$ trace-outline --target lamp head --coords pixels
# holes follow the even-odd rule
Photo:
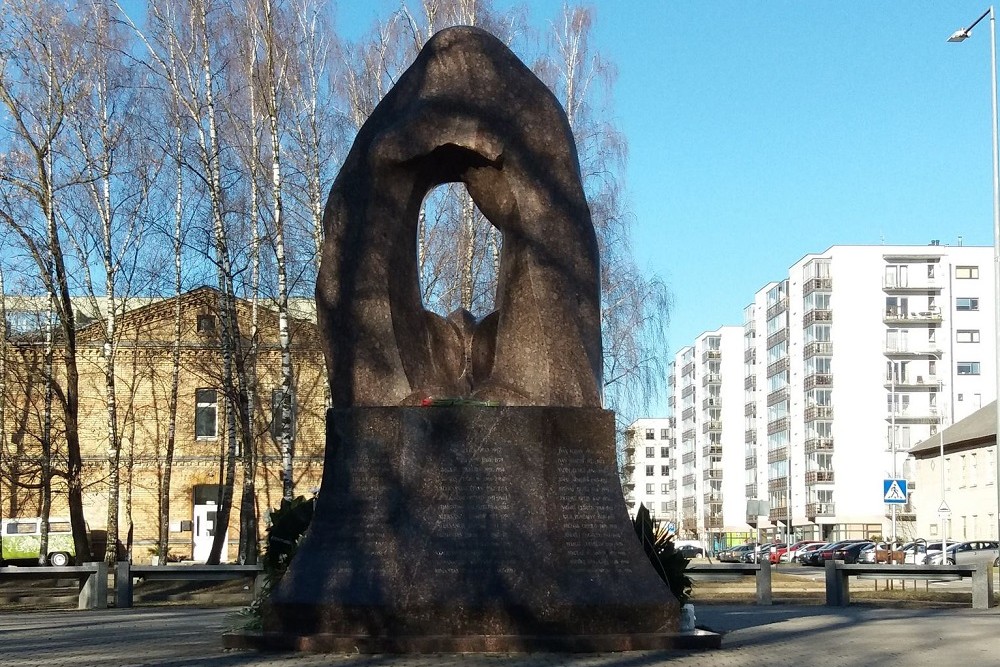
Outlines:
[[[967,29],[959,29],[954,32],[947,40],[949,42],[961,42],[971,37],[971,30]]]

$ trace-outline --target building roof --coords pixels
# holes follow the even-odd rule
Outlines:
[[[983,445],[993,445],[996,439],[996,401],[993,401],[965,418],[946,428],[941,432],[919,443],[910,449],[909,453],[918,458],[925,458],[940,451],[942,437],[946,450],[954,450],[967,449]]]

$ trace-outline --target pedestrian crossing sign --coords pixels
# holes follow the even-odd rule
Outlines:
[[[883,479],[883,493],[884,503],[889,504],[905,504],[907,501],[907,479]]]

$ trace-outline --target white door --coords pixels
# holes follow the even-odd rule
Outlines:
[[[206,562],[209,556],[214,538],[217,513],[217,506],[213,501],[206,504],[195,505],[193,519],[194,524],[193,537],[193,548],[192,559],[197,562]],[[227,551],[224,547],[221,562],[227,562]]]

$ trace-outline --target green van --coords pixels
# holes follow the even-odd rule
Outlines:
[[[31,560],[37,563],[39,556],[41,537],[40,532],[41,518],[24,518],[0,519],[0,563]],[[75,547],[71,530],[71,524],[68,518],[51,517],[49,521],[48,544],[48,563],[53,566],[65,566],[71,564],[75,556]]]

